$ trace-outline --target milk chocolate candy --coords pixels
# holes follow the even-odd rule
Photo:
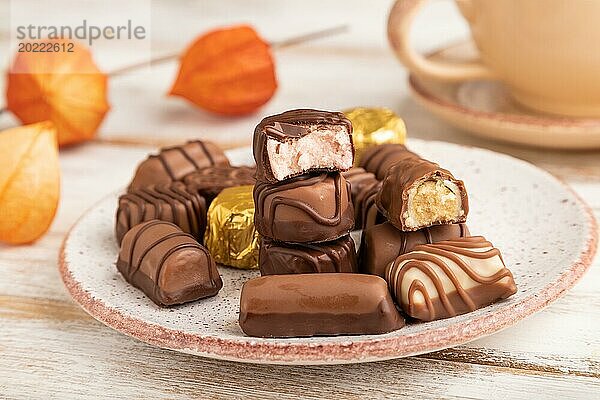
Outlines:
[[[372,205],[375,206],[375,196],[371,200],[369,196],[374,196],[380,186],[380,182],[376,179],[374,174],[367,172],[362,168],[358,167],[354,167],[349,170],[342,173],[345,179],[350,183],[351,191],[351,196],[354,209],[355,223],[355,229],[363,229],[363,213],[370,213],[369,207],[362,207],[372,200]],[[373,188],[377,185],[377,189]]]
[[[354,150],[352,142],[352,124],[342,113],[322,111],[309,109],[297,109],[264,118],[255,129],[253,144],[254,157],[257,165],[256,179],[260,181],[274,183],[309,172],[318,171],[345,171],[352,167]]]
[[[203,197],[187,190],[185,185],[179,181],[172,184],[153,186],[137,189],[120,196],[116,217],[116,225],[115,229],[117,241],[120,244],[124,235],[134,226],[145,221],[156,219],[173,223],[185,232],[190,234],[200,241],[202,240],[206,226],[206,205]]]
[[[361,228],[364,229],[386,222],[387,220],[379,210],[376,203],[376,199],[378,194],[381,189],[381,183],[379,180],[377,184],[367,189],[363,195],[364,197],[360,203],[361,213],[360,221],[362,225]]]
[[[455,178],[448,170],[442,168],[437,164],[408,154],[405,158],[395,163],[386,174],[376,200],[378,208],[387,219],[400,230],[411,231],[434,225],[465,222],[469,211],[467,193],[463,182]]]
[[[255,224],[259,234],[265,237],[284,242],[321,242],[334,240],[349,233],[354,223],[354,213],[350,197],[350,189],[347,182],[339,172],[314,175],[304,175],[274,184],[258,181],[254,188],[255,218]]]
[[[415,153],[411,152],[402,144],[383,144],[381,145],[373,146],[367,149],[362,156],[359,165],[367,171],[373,173],[378,180],[383,180],[389,169],[396,163],[409,157],[420,158]]]
[[[222,286],[222,281],[215,264],[207,249],[201,245],[190,235],[182,231],[175,225],[168,222],[153,220],[136,225],[124,236],[116,265],[119,271],[128,282],[141,290],[153,301],[160,306],[169,306],[194,301],[199,299],[216,295]]]
[[[250,336],[261,337],[303,337],[325,335],[381,334],[396,330],[404,326],[404,320],[396,308],[384,280],[376,276],[357,274],[331,273],[326,274],[272,275],[251,279],[244,284],[241,293],[239,323],[243,332]]]
[[[248,185],[252,185],[256,182],[254,176],[256,171],[254,167],[242,166],[212,166],[200,170],[187,175],[183,179],[183,181],[191,192],[196,192],[203,196],[209,203],[225,188]]]
[[[180,180],[186,175],[190,173],[206,167],[218,165],[221,166],[229,166],[229,161],[221,149],[212,142],[196,140],[177,146],[162,148],[158,155],[151,155],[145,160],[139,164],[128,190],[131,190],[152,185],[165,184]]]
[[[359,269],[361,273],[377,275],[384,278],[386,267],[399,256],[413,250],[417,245],[430,244],[446,240],[470,236],[469,230],[465,224],[459,224],[439,225],[426,228],[416,231],[405,232],[397,229],[389,221],[381,224],[369,227],[363,231],[359,255]]]
[[[386,277],[391,293],[407,315],[419,320],[428,321],[450,317],[469,312],[488,305],[498,300],[507,298],[515,293],[517,289],[512,274],[505,266],[499,251],[483,237],[477,236],[444,241],[435,244],[417,245],[412,252],[397,257],[387,268]]]
[[[358,268],[354,240],[348,235],[334,241],[319,243],[293,243],[277,242],[267,238],[263,238],[260,245],[259,262],[261,275],[318,273],[356,273]]]

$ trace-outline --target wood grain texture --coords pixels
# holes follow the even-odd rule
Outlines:
[[[235,398],[246,399],[369,399],[405,397],[427,399],[450,398],[565,399],[600,398],[600,261],[599,257],[583,280],[562,298],[543,311],[502,332],[456,348],[407,359],[356,365],[312,367],[265,366],[216,361],[158,349],[117,333],[92,319],[71,301],[59,277],[56,264],[60,241],[79,216],[103,196],[126,185],[137,162],[155,147],[198,136],[218,141],[227,148],[249,143],[254,123],[264,114],[302,106],[338,109],[360,105],[383,105],[392,108],[406,120],[410,136],[468,144],[507,153],[540,166],[569,183],[593,208],[600,219],[600,152],[563,153],[516,147],[475,138],[441,123],[416,104],[407,94],[404,71],[387,48],[384,23],[390,1],[368,2],[357,0],[332,3],[312,0],[282,4],[274,0],[254,2],[213,2],[189,1],[178,7],[167,1],[153,1],[156,10],[153,27],[157,55],[184,46],[187,40],[206,27],[245,20],[255,23],[267,38],[296,33],[343,22],[353,25],[350,35],[276,53],[280,88],[273,101],[256,115],[226,120],[199,111],[180,100],[163,96],[177,70],[174,64],[119,78],[111,83],[112,110],[95,142],[61,151],[62,195],[58,215],[49,233],[34,245],[13,247],[0,245],[0,399],[138,398],[201,399]],[[417,47],[424,50],[466,32],[448,1],[424,13],[422,24],[415,26]],[[135,51],[99,53],[97,58],[105,70],[135,60]],[[17,123],[8,114],[0,115],[0,129]],[[0,25],[0,49],[6,43],[8,23]],[[24,7],[42,7],[31,0],[23,0]],[[0,65],[6,65],[5,53],[0,53]],[[67,10],[76,13],[76,0]],[[175,30],[169,21],[181,21]],[[0,17],[6,15],[0,6]]]

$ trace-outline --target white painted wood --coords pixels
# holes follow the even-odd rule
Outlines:
[[[459,348],[410,359],[351,366],[325,367],[278,367],[245,365],[207,360],[150,347],[98,324],[71,302],[59,278],[56,268],[57,249],[64,234],[81,213],[104,195],[126,184],[137,161],[152,147],[93,143],[60,152],[63,174],[61,207],[50,232],[33,246],[0,247],[0,398],[226,398],[397,398],[403,395],[416,398],[599,398],[600,382],[600,262],[598,258],[585,278],[564,297],[540,313],[500,333]],[[495,144],[445,126],[413,102],[406,92],[405,72],[386,47],[384,22],[389,2],[338,1],[333,5],[323,1],[284,2],[265,0],[247,2],[169,1],[157,1],[152,30],[157,29],[155,48],[158,54],[183,45],[193,34],[219,22],[253,21],[268,39],[349,21],[354,29],[349,35],[277,52],[280,88],[275,98],[256,116],[225,121],[196,110],[182,101],[163,97],[175,71],[175,65],[165,65],[147,73],[135,74],[112,81],[110,95],[113,108],[103,126],[100,139],[114,143],[128,141],[153,144],[171,142],[194,136],[223,140],[224,145],[247,143],[258,115],[297,106],[340,108],[358,105],[387,105],[404,116],[411,136],[477,145],[512,154],[545,168],[572,185],[600,216],[600,152],[560,153]],[[435,2],[419,20],[415,28],[416,44],[421,49],[431,49],[466,32],[449,2]],[[136,52],[121,50],[98,60],[106,70],[134,58]],[[5,43],[9,24],[0,23],[0,66],[6,66]],[[30,0],[19,2],[42,13],[44,4]],[[15,123],[9,115],[0,116],[0,129]],[[7,21],[6,7],[0,6],[0,19]],[[65,12],[79,12],[76,0]],[[3,82],[0,78],[0,93],[4,93]]]

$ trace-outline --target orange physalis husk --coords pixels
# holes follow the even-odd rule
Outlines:
[[[20,244],[32,242],[44,234],[48,229],[54,218],[58,204],[60,189],[60,175],[56,131],[52,123],[49,121],[10,129],[0,132],[0,241],[12,244]]]
[[[224,115],[241,115],[251,113],[267,102],[275,93],[277,86],[274,63],[269,44],[259,37],[256,31],[251,26],[235,26],[212,31],[201,36],[187,49],[182,58],[178,76],[170,92],[171,95],[177,95],[185,98],[202,109]]]
[[[109,108],[107,97],[107,77],[96,66],[88,49],[82,45],[75,42],[56,40],[48,40],[43,42],[73,44],[73,52],[64,52],[18,53],[8,74],[7,91],[7,108],[19,118],[24,125],[49,120],[53,122],[57,130],[59,145],[68,145],[88,140],[94,137],[97,130]]]

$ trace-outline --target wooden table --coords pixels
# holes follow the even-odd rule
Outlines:
[[[337,109],[360,105],[386,105],[405,117],[410,136],[462,143],[489,148],[528,160],[569,183],[590,204],[600,219],[600,152],[562,153],[514,147],[480,140],[441,124],[413,102],[406,89],[406,73],[387,49],[383,34],[387,2],[374,5],[356,0],[331,6],[312,1],[289,4],[290,25],[273,17],[283,12],[277,1],[265,1],[258,10],[192,1],[179,8],[170,6],[172,2],[158,2],[155,15],[168,15],[154,20],[153,31],[167,25],[163,19],[188,20],[185,36],[172,34],[157,41],[157,52],[182,46],[194,33],[214,24],[244,19],[264,28],[266,37],[284,37],[280,32],[305,32],[307,24],[291,17],[302,10],[320,10],[324,13],[310,13],[315,29],[338,22],[351,22],[354,31],[348,35],[277,52],[280,88],[275,98],[259,114],[230,121],[205,114],[178,100],[163,97],[177,66],[165,65],[148,72],[117,78],[110,83],[113,109],[96,141],[61,151],[62,195],[59,212],[50,232],[32,246],[0,247],[0,398],[149,398],[338,399],[415,397],[420,398],[600,398],[600,261],[599,257],[583,280],[569,293],[543,311],[498,334],[456,348],[405,359],[359,365],[298,367],[249,365],[205,359],[158,349],[120,334],[92,319],[69,298],[57,272],[57,252],[64,235],[81,213],[106,194],[126,185],[137,162],[158,144],[175,142],[192,137],[210,138],[227,147],[248,144],[252,127],[262,115],[292,107],[309,106]],[[427,15],[436,21],[418,44],[422,49],[437,38],[459,35],[465,29],[445,21],[456,12],[442,4]],[[108,69],[123,63],[120,57],[98,59]],[[0,117],[0,128],[10,127],[16,122],[7,115]],[[200,15],[198,28],[189,28],[194,14]]]

